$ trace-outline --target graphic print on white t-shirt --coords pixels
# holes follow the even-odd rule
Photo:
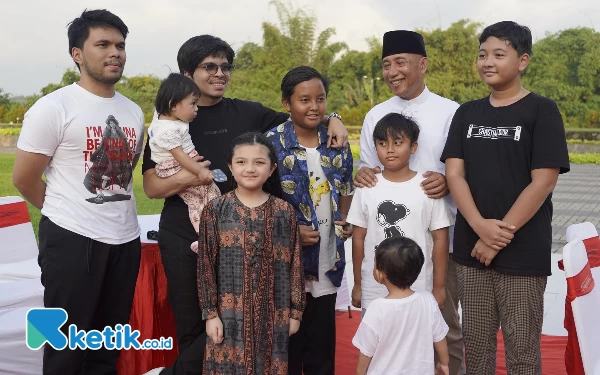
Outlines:
[[[384,238],[390,238],[394,236],[405,236],[404,232],[398,227],[399,222],[403,220],[410,214],[410,210],[403,204],[397,204],[391,200],[384,200],[378,204],[376,220],[378,224],[384,228]]]
[[[418,244],[424,254],[424,263],[418,278],[412,286],[412,290],[417,290],[431,292],[433,287],[433,240],[432,231],[447,227],[454,223],[445,200],[429,198],[424,192],[420,184],[425,178],[417,173],[411,180],[404,182],[392,182],[384,178],[382,174],[377,174],[378,183],[372,188],[358,188],[354,195],[346,221],[356,226],[368,229],[364,241],[364,257],[361,264],[361,288],[362,294],[361,301],[362,307],[368,309],[370,302],[377,298],[385,297],[388,293],[386,287],[374,280],[373,273],[376,247],[386,238],[387,232],[381,222],[385,215],[386,220],[384,224],[391,223],[395,229],[402,232],[404,237],[410,238]],[[387,213],[389,207],[391,212],[386,215],[380,214],[380,205],[386,201],[383,211]]]
[[[322,178],[322,176],[317,176],[314,171],[310,171],[309,174],[310,184],[309,188],[311,197],[313,201],[315,208],[319,207],[321,200],[322,195],[331,193],[330,185],[327,179]]]
[[[120,127],[118,120],[112,114],[105,120],[106,125],[103,131],[101,126],[93,126],[85,127],[86,135],[86,149],[83,153],[86,174],[83,183],[86,189],[93,195],[85,201],[95,204],[131,200],[131,195],[126,192],[132,180],[132,161],[136,151],[137,136],[135,128]]]
[[[318,221],[318,229],[320,237],[318,280],[306,280],[306,291],[311,293],[314,298],[336,293],[337,289],[326,275],[326,272],[333,268],[337,259],[335,229],[335,225],[333,221],[333,213],[331,193],[331,186],[323,170],[319,151],[315,148],[309,148],[305,147],[307,158],[307,166],[309,177],[309,191]]]

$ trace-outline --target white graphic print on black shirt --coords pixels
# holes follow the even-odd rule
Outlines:
[[[495,107],[490,104],[489,97],[463,104],[454,116],[441,160],[456,158],[464,160],[465,178],[476,206],[483,218],[503,220],[518,198],[532,181],[532,171],[541,168],[559,168],[561,174],[569,171],[569,160],[563,122],[556,104],[552,100],[531,93],[509,106]],[[547,276],[551,275],[552,215],[551,193],[535,215],[515,233],[512,241],[496,255],[489,267],[499,272],[527,276]],[[471,253],[479,237],[459,212],[456,219],[453,260],[462,265],[485,268]]]
[[[472,137],[477,138],[500,139],[512,139],[519,142],[522,126],[510,127],[502,127],[494,128],[483,126],[479,126],[471,124],[468,129],[467,138],[471,138]]]
[[[265,107],[259,103],[229,98],[222,98],[217,104],[210,106],[199,106],[197,116],[189,125],[189,134],[196,150],[207,160],[211,162],[210,169],[221,169],[228,177],[228,181],[216,183],[223,194],[230,191],[231,173],[227,165],[227,155],[225,151],[236,137],[244,133],[253,131],[265,132],[283,123],[289,119],[289,113],[281,113]],[[160,227],[191,241],[196,241],[198,236],[189,219],[187,206],[177,193],[166,199],[161,215]],[[151,160],[151,151],[148,141],[145,147],[142,169],[142,173],[155,167],[156,163]]]

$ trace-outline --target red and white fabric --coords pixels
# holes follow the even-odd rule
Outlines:
[[[565,312],[565,328],[569,333],[568,341],[565,353],[565,366],[569,375],[600,375],[600,358],[597,353],[600,346],[600,320],[597,315],[600,310],[600,286],[596,287],[596,282],[600,281],[600,240],[596,229],[590,222],[579,224],[574,224],[567,229],[567,244],[563,250],[563,261],[559,262],[560,269],[564,269],[567,280],[567,292]]]
[[[32,351],[26,345],[26,315],[29,309],[43,307],[43,287],[40,280],[41,272],[37,262],[38,248],[26,203],[21,197],[0,197],[0,374],[26,375],[33,374],[41,374],[43,350]]]
[[[140,334],[139,340],[167,338],[173,337],[173,348],[169,350],[122,350],[120,358],[117,364],[117,374],[122,375],[136,375],[143,374],[152,369],[171,366],[178,356],[178,350],[173,312],[167,298],[167,282],[157,241],[148,239],[147,235],[149,231],[158,231],[160,215],[140,215],[138,220],[141,231],[142,252],[139,271],[129,324],[132,330],[138,330]]]

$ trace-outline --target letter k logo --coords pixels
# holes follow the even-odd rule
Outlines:
[[[60,330],[67,320],[68,315],[65,310],[58,308],[38,308],[30,309],[27,314],[26,339],[27,347],[32,350],[39,350],[46,342],[57,350],[62,350],[68,345],[68,339]]]

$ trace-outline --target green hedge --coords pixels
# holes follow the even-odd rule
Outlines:
[[[353,160],[355,163],[359,161],[360,159],[360,146],[358,145],[350,145],[350,146],[352,153]]]
[[[576,164],[596,164],[600,165],[600,153],[589,153],[581,154],[569,153],[569,158],[571,163]],[[354,161],[357,162],[360,158],[360,145],[350,145]]]
[[[571,163],[576,164],[596,164],[600,165],[600,153],[591,153],[579,154],[569,153],[569,158]]]
[[[15,136],[20,134],[20,128],[7,128],[3,129],[0,129],[0,136]]]
[[[600,145],[600,140],[588,140],[574,139],[571,139],[567,140],[568,145],[569,144],[581,144],[596,145]]]

